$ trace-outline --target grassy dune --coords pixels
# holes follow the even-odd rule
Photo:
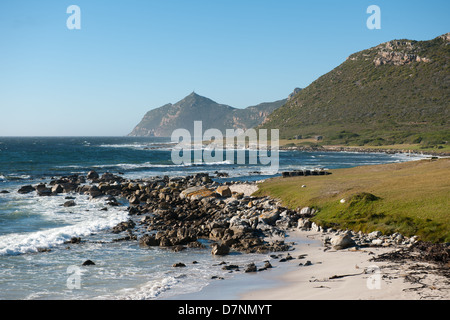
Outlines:
[[[366,232],[378,230],[386,234],[399,232],[406,236],[418,235],[421,240],[437,242],[450,242],[450,159],[441,159],[437,160],[426,160],[403,163],[371,166],[331,170],[332,175],[324,176],[313,176],[270,179],[260,185],[260,189],[255,195],[269,195],[282,201],[284,205],[293,209],[308,206],[317,208],[320,212],[311,220],[325,227],[346,228]],[[342,204],[341,199],[346,199]]]

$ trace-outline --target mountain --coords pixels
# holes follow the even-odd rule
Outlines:
[[[264,103],[244,109],[239,109],[229,106],[217,103],[210,99],[199,95],[194,92],[175,104],[168,104],[148,112],[140,122],[128,136],[145,136],[170,137],[173,131],[180,128],[187,129],[192,133],[193,129],[194,121],[203,121],[203,130],[212,128],[219,129],[225,134],[225,129],[247,129],[255,127],[262,123],[269,114],[286,103],[287,99],[277,101],[269,103]]]
[[[259,128],[280,129],[280,137],[290,139],[300,135],[304,138],[322,136],[324,144],[382,145],[404,143],[421,143],[427,145],[443,144],[450,140],[449,114],[450,110],[450,32],[429,41],[393,40],[363,51],[352,54],[348,59],[335,69],[319,78],[306,88],[298,92],[283,106],[272,113]]]

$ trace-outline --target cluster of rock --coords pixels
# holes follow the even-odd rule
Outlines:
[[[282,172],[282,177],[284,178],[300,176],[306,176],[315,175],[313,176],[322,175],[328,175],[332,174],[332,173],[323,169],[314,170],[310,170],[307,169],[303,170],[298,170]]]
[[[200,247],[204,245],[198,240],[207,240],[213,243],[211,253],[215,255],[226,255],[232,250],[248,253],[263,253],[289,250],[290,246],[280,240],[266,241],[267,237],[284,235],[286,228],[295,226],[300,216],[297,212],[282,207],[275,201],[266,197],[260,198],[245,195],[241,193],[232,192],[229,186],[210,182],[209,176],[194,176],[154,182],[146,186],[141,186],[130,199],[130,213],[144,216],[139,222],[140,226],[145,226],[147,233],[140,238],[140,244],[144,246],[152,246],[171,247],[177,251],[186,247]]]
[[[178,252],[188,247],[205,247],[204,243],[209,243],[213,255],[226,255],[232,250],[248,253],[264,253],[290,250],[290,245],[281,240],[268,241],[267,237],[284,236],[286,230],[296,226],[301,214],[283,207],[276,201],[267,197],[254,197],[231,191],[229,182],[222,184],[213,181],[209,174],[202,173],[184,177],[157,177],[139,180],[130,180],[107,172],[101,176],[93,171],[84,176],[78,175],[53,179],[46,185],[24,186],[17,191],[21,193],[35,192],[40,196],[52,196],[65,193],[71,194],[62,205],[66,207],[76,206],[74,194],[88,195],[92,199],[102,198],[110,206],[126,205],[131,220],[119,224],[111,230],[116,234],[125,232],[129,235],[117,240],[138,240],[143,247],[169,247]]]
[[[391,235],[383,235],[380,231],[376,231],[366,234],[361,231],[357,233],[350,230],[335,230],[331,228],[324,228],[311,221],[307,218],[302,218],[298,220],[298,229],[303,230],[311,230],[311,231],[323,233],[323,243],[325,247],[331,248],[339,250],[355,247],[380,247],[403,246],[409,246],[417,242],[418,238],[417,236],[409,237],[405,237],[399,233],[395,233]],[[309,211],[313,215],[314,211],[308,208],[304,208],[303,211],[305,212]]]

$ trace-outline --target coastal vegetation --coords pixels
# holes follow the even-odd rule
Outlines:
[[[321,145],[338,145],[378,147],[392,145],[413,145],[422,150],[432,150],[448,149],[448,143],[450,139],[449,112],[448,102],[450,101],[449,80],[450,35],[448,33],[429,41],[399,40],[390,41],[352,55],[338,67],[319,78],[306,88],[300,91],[282,107],[274,111],[260,127],[268,129],[280,128],[280,138],[295,140],[298,136],[304,139],[313,139],[319,136]]]

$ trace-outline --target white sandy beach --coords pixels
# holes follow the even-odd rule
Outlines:
[[[244,300],[383,300],[415,300],[419,299],[436,300],[446,300],[450,298],[450,288],[448,279],[433,273],[426,263],[406,263],[402,264],[370,261],[373,256],[396,249],[390,248],[365,248],[358,250],[353,249],[324,251],[325,247],[318,242],[317,244],[305,244],[295,245],[295,251],[289,253],[294,259],[278,265],[286,271],[278,272],[276,278],[280,280],[280,285],[266,289],[242,293],[239,297]],[[307,231],[295,231],[291,235],[297,237],[305,237],[312,239],[321,240],[324,234]],[[309,260],[313,265],[305,266],[299,266],[300,262],[304,264]],[[418,280],[415,284],[406,280],[407,278]],[[304,259],[297,259],[298,255],[305,255]]]

